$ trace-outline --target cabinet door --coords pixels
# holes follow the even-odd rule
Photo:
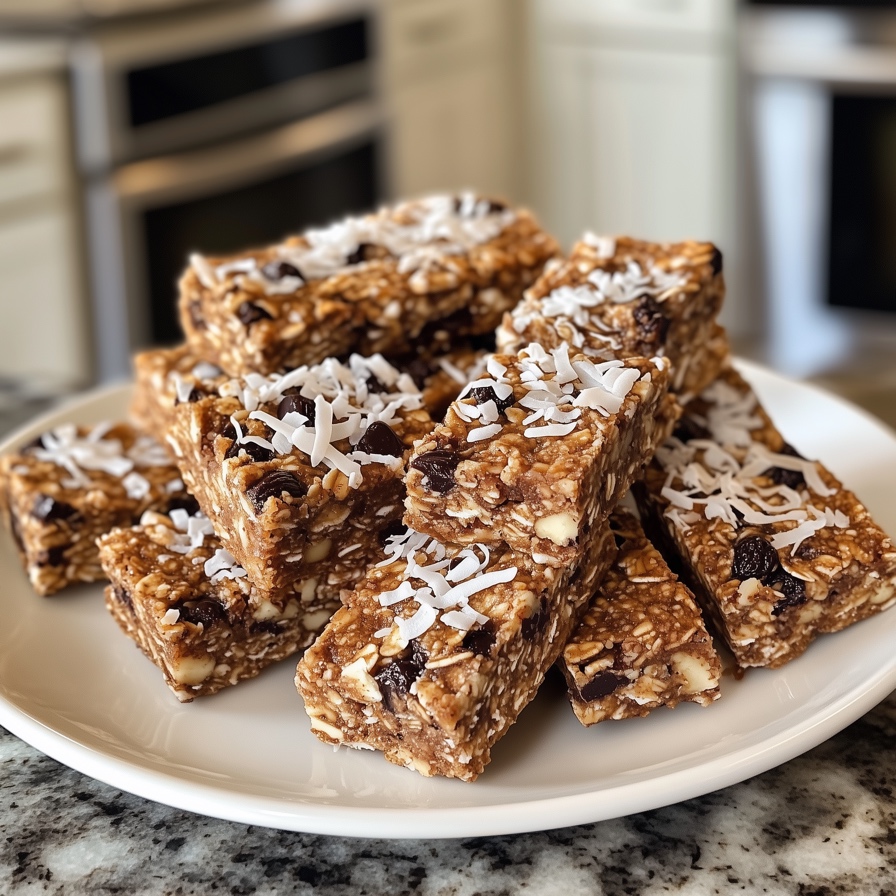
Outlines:
[[[725,58],[711,53],[565,46],[551,43],[541,49],[542,66],[536,132],[543,181],[537,195],[548,223],[568,242],[585,229],[633,233],[655,239],[708,238],[724,244],[729,236],[730,133],[725,124],[735,118],[728,107],[731,83]]]
[[[43,384],[69,386],[81,385],[89,379],[90,370],[87,322],[72,244],[72,234],[64,209],[47,204],[28,214],[22,213],[13,220],[0,220],[0,269],[3,273],[3,294],[0,300],[0,377],[24,381],[36,390]]]
[[[391,184],[394,193],[401,196],[415,195],[429,191],[471,188],[490,194],[514,197],[518,165],[511,152],[510,139],[512,129],[501,67],[485,63],[456,72],[451,78],[404,87],[393,99],[391,122]]]

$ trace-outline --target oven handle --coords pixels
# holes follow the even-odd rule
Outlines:
[[[230,140],[222,145],[170,155],[130,164],[117,170],[112,177],[112,187],[119,201],[129,206],[150,207],[207,196],[223,188],[233,189],[250,184],[263,176],[272,176],[299,163],[322,160],[369,139],[382,125],[382,112],[373,101],[357,101],[339,106],[316,115],[252,137]]]

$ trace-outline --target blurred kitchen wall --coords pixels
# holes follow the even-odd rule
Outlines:
[[[129,353],[139,346],[176,340],[175,280],[188,251],[229,252],[401,196],[468,187],[529,204],[567,246],[586,229],[669,240],[693,237],[715,241],[723,249],[730,296],[724,317],[738,345],[784,368],[803,353],[772,350],[794,337],[781,333],[780,296],[769,302],[769,196],[787,194],[788,176],[768,172],[769,133],[760,133],[754,98],[770,84],[800,85],[801,74],[780,76],[756,63],[765,37],[755,29],[756,10],[729,0],[129,0],[0,0],[0,390],[57,390],[126,375]],[[829,314],[820,285],[826,255],[815,253],[809,288],[802,284],[802,305]],[[796,373],[814,373],[843,354],[822,341],[809,362],[790,365]],[[835,314],[828,327],[844,333],[851,325]],[[823,331],[806,327],[807,338],[824,340]],[[883,314],[877,333],[892,326]],[[800,45],[799,26],[788,40]]]

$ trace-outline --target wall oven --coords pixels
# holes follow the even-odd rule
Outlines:
[[[800,375],[820,372],[872,350],[896,357],[896,12],[891,3],[855,3],[841,8],[818,2],[804,8],[778,8],[767,0],[751,8],[743,31],[746,66],[751,77],[760,216],[766,272],[770,349],[775,365]]]
[[[84,185],[98,379],[126,376],[134,348],[175,342],[181,337],[175,311],[176,280],[190,252],[225,253],[277,240],[288,233],[375,205],[383,194],[383,122],[376,87],[375,27],[369,4],[344,0],[265,0],[256,3],[230,4],[98,26],[76,42],[72,55],[77,155]]]

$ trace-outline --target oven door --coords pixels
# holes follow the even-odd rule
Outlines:
[[[128,375],[131,353],[142,346],[174,343],[182,339],[176,313],[177,280],[190,252],[223,254],[278,241],[286,235],[352,213],[369,210],[382,196],[382,123],[377,105],[361,100],[279,128],[210,148],[133,163],[87,185],[87,215],[90,237],[98,372],[103,381]]]

